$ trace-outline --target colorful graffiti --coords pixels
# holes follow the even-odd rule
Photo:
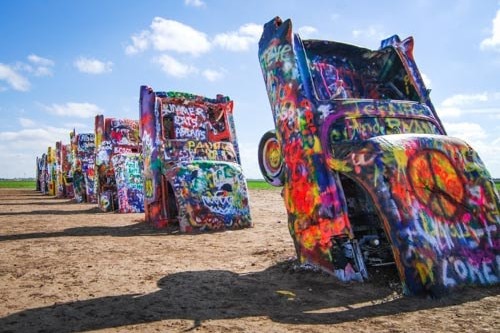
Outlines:
[[[239,151],[233,117],[233,102],[227,97],[220,95],[215,99],[179,92],[155,92],[150,87],[140,86],[140,117],[144,164],[145,212],[146,220],[157,227],[162,227],[177,222],[181,231],[186,232],[198,230],[215,230],[248,227],[252,226],[248,201],[248,190],[240,163]]]
[[[143,182],[142,171],[142,157],[135,153],[125,153],[123,154],[116,154],[112,156],[111,163],[114,169],[116,185],[117,188],[116,193],[119,210],[119,212],[126,213],[135,213],[144,212]]]
[[[57,172],[56,181],[56,198],[73,198],[74,196],[73,184],[72,171],[72,161],[71,148],[69,144],[64,144],[59,140],[56,144],[56,174]]]
[[[53,196],[57,195],[56,194],[56,190],[57,168],[56,155],[55,151],[53,147],[48,147],[47,156],[47,190],[47,194]]]
[[[315,265],[344,281],[367,279],[369,266],[396,264],[406,294],[441,294],[464,285],[486,285],[498,283],[500,276],[499,232],[500,216],[500,200],[489,174],[476,152],[465,142],[447,136],[434,108],[413,58],[413,41],[411,37],[401,41],[397,35],[383,41],[378,51],[330,41],[304,40],[292,32],[292,21],[275,18],[265,25],[259,44],[259,59],[270,102],[276,130],[266,133],[259,146],[259,164],[266,180],[273,185],[282,185],[290,232],[300,261]]]
[[[97,150],[95,164],[97,172],[97,187],[98,205],[102,211],[116,211],[120,213],[135,213],[144,211],[144,192],[143,187],[141,146],[139,136],[139,122],[127,119],[105,118],[102,114],[95,117],[95,133]]]
[[[47,155],[48,154],[44,153],[39,157],[37,157],[36,162],[37,163],[36,168],[36,176],[37,176],[36,180],[37,184],[36,187],[37,191],[39,191],[43,194],[48,194],[48,179],[49,175],[48,168]]]
[[[71,153],[73,157],[72,172],[74,197],[75,201],[80,203],[84,202],[91,203],[96,203],[97,199],[95,189],[95,138],[93,133],[77,133],[73,130],[70,134]]]

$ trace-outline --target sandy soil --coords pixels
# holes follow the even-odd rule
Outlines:
[[[144,214],[119,214],[99,212],[94,205],[73,203],[69,200],[48,197],[31,190],[0,190],[0,332],[63,332],[86,331],[121,332],[126,331],[151,332],[331,332],[500,332],[500,287],[466,289],[439,300],[402,296],[393,269],[376,272],[372,282],[343,284],[324,274],[302,268],[295,263],[293,245],[287,229],[285,210],[278,191],[260,190],[251,192],[251,208],[255,227],[243,230],[198,234],[181,234],[173,228],[154,230],[144,223]]]

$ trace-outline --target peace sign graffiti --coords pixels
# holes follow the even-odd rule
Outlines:
[[[464,193],[465,192],[463,183],[455,167],[447,156],[442,152],[435,150],[424,150],[413,156],[408,162],[408,176],[416,196],[419,201],[428,207],[437,215],[449,219],[456,215],[458,208],[463,205]]]

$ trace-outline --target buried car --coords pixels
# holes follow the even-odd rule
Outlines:
[[[72,156],[72,178],[74,199],[78,203],[96,203],[97,199],[95,191],[95,157],[96,153],[95,146],[95,135],[92,133],[76,133],[75,129],[70,133],[70,137]]]
[[[434,108],[413,57],[413,38],[401,40],[396,35],[384,40],[377,51],[337,42],[318,40],[302,40],[299,35],[292,33],[292,22],[277,17],[265,25],[259,44],[259,59],[275,123],[275,130],[264,134],[259,146],[259,164],[265,179],[271,184],[283,187],[283,196],[288,215],[288,225],[300,262],[315,265],[344,281],[369,279],[369,266],[396,264],[405,294],[424,294],[439,295],[464,285],[488,285],[500,282],[499,226],[500,222],[499,197],[489,173],[474,149],[462,140],[448,136]]]
[[[249,206],[247,185],[241,166],[238,146],[233,117],[233,101],[226,96],[218,95],[216,99],[181,92],[156,92],[150,87],[140,86],[140,132],[143,146],[145,195],[144,200],[146,221],[158,227],[163,227],[177,222],[182,232],[229,229],[248,227],[252,225]]]
[[[96,156],[95,160],[96,178],[96,190],[98,207],[103,211],[115,211],[119,213],[139,213],[144,211],[141,145],[139,135],[139,120],[104,117],[104,115],[95,115],[95,134]]]

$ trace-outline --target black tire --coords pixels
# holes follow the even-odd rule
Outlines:
[[[274,186],[284,186],[285,167],[281,147],[274,130],[270,130],[264,134],[259,143],[258,154],[259,168],[266,182]]]

